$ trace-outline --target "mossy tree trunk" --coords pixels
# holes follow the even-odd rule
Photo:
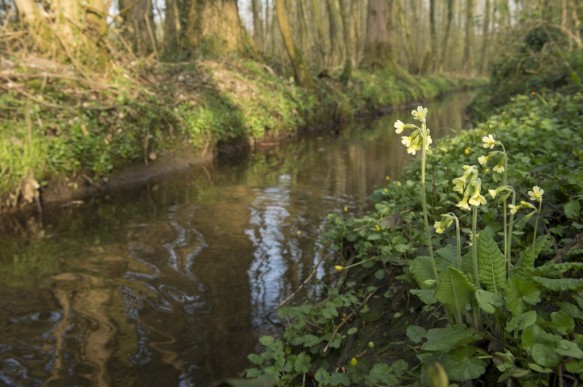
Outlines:
[[[40,50],[62,61],[74,64],[80,71],[91,70],[103,70],[108,66],[109,62],[107,42],[107,31],[106,16],[111,2],[102,0],[89,0],[82,2],[75,0],[55,0],[44,4],[45,8],[40,7],[34,0],[15,0],[15,4],[24,24],[23,28],[28,31]]]
[[[309,72],[304,60],[302,53],[298,49],[293,39],[293,35],[286,13],[285,4],[284,0],[276,0],[275,3],[277,19],[283,42],[294,72],[294,77],[298,85],[307,88],[314,88],[314,82],[310,73]]]
[[[164,50],[166,59],[180,60],[193,58],[199,56],[222,56],[233,54],[256,56],[257,50],[253,41],[245,29],[240,19],[236,0],[167,0],[165,27],[166,36]]]
[[[471,71],[473,64],[473,55],[474,33],[473,35],[474,27],[474,0],[466,0],[466,18],[464,46],[463,57],[463,68],[466,72]]]
[[[393,46],[388,26],[392,21],[392,0],[369,0],[367,10],[367,20],[364,55],[362,66],[373,69],[386,67],[393,64]]]
[[[344,45],[345,49],[343,70],[340,79],[346,85],[352,76],[353,64],[354,44],[355,40],[353,24],[354,12],[354,0],[349,0],[347,5],[341,0],[339,0],[340,5],[340,9],[343,27],[343,31]]]

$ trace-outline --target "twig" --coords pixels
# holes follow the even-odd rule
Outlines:
[[[583,238],[583,233],[581,233],[576,236],[572,242],[562,248],[553,259],[553,261],[558,263],[562,262],[564,256],[572,249],[582,242]]]
[[[357,309],[352,311],[351,313],[342,320],[340,324],[338,324],[334,330],[330,339],[329,342],[333,340],[336,335],[339,331],[341,327],[345,325],[350,319],[356,315],[356,311],[360,309],[363,305],[365,305],[372,296],[376,293],[378,289],[375,289],[375,290],[369,293],[362,303],[360,303]],[[322,352],[327,352],[329,347],[328,343]]]

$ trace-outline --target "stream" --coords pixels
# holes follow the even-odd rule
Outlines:
[[[249,364],[245,356],[257,349],[259,336],[277,331],[264,317],[305,280],[322,254],[322,236],[328,214],[348,209],[348,214],[361,215],[370,207],[367,198],[375,188],[396,177],[410,158],[392,126],[397,119],[411,123],[410,108],[372,120],[358,121],[334,133],[311,135],[290,144],[263,150],[241,159],[217,161],[184,172],[154,179],[146,184],[113,193],[84,206],[68,206],[44,215],[42,221],[37,217],[4,219],[0,227],[0,384],[12,386],[207,386],[226,377],[238,376]],[[465,92],[450,95],[429,105],[428,121],[434,141],[467,126],[462,113],[474,94]],[[315,277],[324,277],[326,268],[319,267]]]

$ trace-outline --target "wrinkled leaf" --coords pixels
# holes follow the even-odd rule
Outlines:
[[[475,285],[470,282],[467,276],[457,269],[450,266],[440,279],[438,287],[435,294],[436,298],[442,303],[452,307],[458,314],[465,309],[465,305],[474,300]]]
[[[480,335],[471,328],[467,327],[464,325],[451,325],[444,328],[437,328],[427,331],[427,341],[421,348],[427,351],[436,351],[447,352],[459,345],[473,342],[480,339]]]
[[[478,262],[480,283],[484,285],[488,291],[498,294],[505,287],[506,279],[506,261],[504,256],[499,249],[496,243],[488,233],[481,232],[478,238]]]
[[[510,319],[506,325],[505,331],[509,332],[515,331],[520,331],[525,329],[535,324],[537,317],[536,311],[532,310],[519,315],[514,317]]]
[[[500,308],[504,305],[504,301],[502,297],[497,294],[481,289],[477,289],[475,295],[479,306],[485,313],[492,314],[496,313],[496,308]]]

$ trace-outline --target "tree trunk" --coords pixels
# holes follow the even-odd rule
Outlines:
[[[287,18],[285,7],[284,0],[275,0],[275,4],[278,23],[282,39],[292,66],[295,80],[301,87],[312,88],[315,86],[312,78],[305,64],[302,54],[298,49],[293,39],[293,34]]]
[[[341,16],[343,27],[343,31],[344,45],[345,49],[343,70],[340,79],[346,85],[352,76],[354,45],[354,32],[352,18],[353,20],[354,0],[348,0],[348,6],[341,0],[339,0]]]
[[[150,55],[152,53],[157,53],[157,43],[154,29],[155,27],[153,9],[151,0],[119,0],[120,11],[125,27],[125,32],[135,54],[142,57]]]
[[[442,46],[442,54],[441,58],[440,63],[441,68],[444,68],[447,57],[448,46],[448,42],[450,35],[451,27],[454,14],[454,0],[447,0],[447,18],[446,27],[444,33],[443,41]]]
[[[340,12],[338,8],[340,0],[328,0],[326,1],[328,11],[330,46],[331,47],[330,54],[330,61],[329,66],[334,67],[342,61],[341,55],[344,47],[342,41],[343,41],[340,37],[342,26],[341,27],[342,22]]]
[[[484,73],[486,69],[487,61],[487,54],[489,42],[490,35],[489,31],[490,23],[490,0],[485,0],[484,15],[483,19],[482,40],[482,45],[480,59],[480,70],[479,68],[480,73]]]
[[[392,44],[387,26],[390,21],[390,7],[393,1],[381,0],[369,0],[367,10],[367,20],[363,66],[374,69],[385,67],[393,62],[393,49]]]
[[[318,60],[318,66],[321,67],[325,64],[328,58],[327,42],[325,38],[326,34],[325,33],[324,26],[322,22],[320,5],[321,5],[320,1],[310,0],[312,13],[312,21],[316,28],[317,32],[318,40],[316,45],[319,49],[319,52],[317,56]]]
[[[258,47],[263,47],[263,30],[261,20],[261,6],[259,0],[252,0],[252,4],[253,26],[253,37],[255,42]]]
[[[435,16],[435,0],[430,0],[429,5],[429,15],[430,37],[430,63],[429,65],[430,69],[434,69],[437,55],[437,48],[438,50],[437,43],[436,27]]]
[[[466,0],[466,14],[465,37],[464,44],[463,65],[463,69],[468,72],[472,70],[473,62],[473,52],[472,48],[473,44],[473,12],[474,4],[473,0]]]
[[[34,40],[41,51],[63,61],[72,63],[78,70],[84,73],[88,70],[98,70],[102,71],[108,66],[109,62],[105,39],[107,34],[107,26],[106,22],[107,12],[110,3],[103,0],[92,0],[81,3],[76,0],[53,0],[47,6],[47,12],[39,8],[33,0],[15,0],[15,4],[22,19],[25,23],[26,29]]]

